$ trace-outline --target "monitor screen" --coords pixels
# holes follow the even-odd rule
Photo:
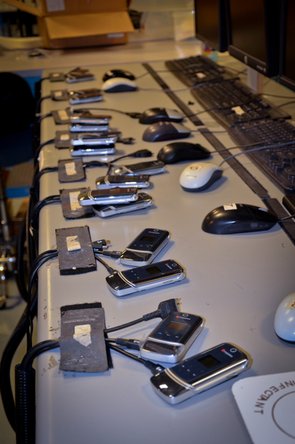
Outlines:
[[[295,0],[282,0],[282,14],[281,51],[280,70],[279,81],[286,86],[294,90],[295,90],[295,53],[294,49],[295,37],[295,28],[294,24],[295,18]]]
[[[230,38],[230,33],[228,25],[229,14],[228,13],[228,0],[195,0],[195,32],[196,38],[201,40],[203,42],[210,48],[223,52],[227,50]]]
[[[279,35],[280,9],[278,0],[246,0],[244,1],[230,0],[230,15],[231,37],[231,43],[229,47],[229,53],[234,57],[240,60],[247,65],[267,76],[273,76],[279,73],[279,48],[280,44]]]

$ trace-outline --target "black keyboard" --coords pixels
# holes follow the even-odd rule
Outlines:
[[[286,193],[295,193],[295,127],[290,123],[284,120],[279,120],[275,121],[267,119],[258,121],[248,122],[229,129],[229,133],[233,139],[246,153],[272,180],[277,185]],[[260,150],[259,147],[266,147]]]
[[[233,139],[251,158],[270,178],[280,188],[286,193],[295,193],[295,127],[285,120],[291,117],[282,110],[275,107],[242,83],[239,79],[229,75],[229,72],[210,59],[203,56],[192,56],[184,59],[165,61],[167,68],[186,85],[192,87],[191,92],[194,98],[218,121],[226,128]],[[250,152],[250,148],[266,146],[270,148]],[[205,76],[201,75],[204,70]]]
[[[200,56],[193,56],[185,58],[166,61],[165,64],[168,69],[180,80],[187,86],[191,87],[196,85],[205,83],[218,81],[225,78],[233,78],[234,76],[228,71],[224,68],[220,66],[213,61],[207,57],[199,55]]]
[[[285,119],[290,117],[287,113],[277,108],[272,107],[271,104],[264,100],[258,95],[254,93],[251,89],[244,85],[238,80],[222,80],[212,84],[201,84],[191,90],[192,94],[214,118],[227,128],[246,122],[251,121],[268,118],[273,120],[280,119]]]

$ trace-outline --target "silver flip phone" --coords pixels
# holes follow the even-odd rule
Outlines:
[[[165,164],[164,162],[157,160],[152,161],[147,161],[139,162],[134,164],[126,165],[112,165],[111,174],[121,175],[122,174],[130,175],[145,174],[151,175],[160,174],[166,171]]]
[[[133,187],[140,188],[148,188],[152,185],[149,181],[149,176],[147,175],[127,176],[129,175],[105,175],[107,176],[100,177],[96,179],[96,187],[99,189],[105,189],[118,188],[116,187],[123,188]]]
[[[170,238],[170,234],[167,230],[163,230],[154,228],[146,228],[129,244],[123,252],[119,259],[121,264],[132,266],[149,265],[147,264],[151,263],[168,242]]]
[[[81,133],[86,132],[84,133],[95,132],[107,132],[109,129],[109,125],[107,124],[90,124],[78,123],[74,122],[76,123],[71,123],[69,127],[70,132]]]
[[[106,278],[107,285],[112,293],[116,296],[124,296],[138,292],[151,289],[183,280],[185,277],[185,273],[183,268],[175,261],[171,259],[155,263],[145,266],[138,267],[123,271],[116,270]]]
[[[204,319],[199,316],[187,313],[177,312],[178,311],[172,313],[162,320],[152,332],[148,336],[145,341],[141,344],[140,351],[141,356],[149,360],[155,360],[161,362],[175,363],[180,361],[202,330],[204,323]]]
[[[138,192],[138,199],[135,201],[122,204],[99,205],[95,205],[92,207],[95,214],[100,217],[105,218],[109,217],[123,214],[139,210],[144,209],[152,205],[152,197],[144,192]]]
[[[69,102],[71,105],[96,102],[103,100],[103,96],[101,90],[97,89],[87,89],[83,90],[69,91]]]
[[[167,402],[171,404],[177,404],[199,393],[236,376],[245,370],[250,366],[250,360],[249,356],[235,345],[228,343],[223,343],[219,345],[185,360],[172,367],[166,369],[158,373],[151,378],[152,385],[158,395]]]
[[[70,148],[70,153],[72,157],[91,156],[95,156],[112,155],[116,153],[116,148],[113,146],[77,146]]]
[[[102,132],[100,133],[73,133],[71,136],[71,141],[73,146],[82,146],[80,145],[93,146],[97,145],[110,146],[108,145],[114,146],[117,140],[117,136],[115,135],[110,135],[106,132]]]
[[[120,204],[127,203],[132,201],[136,201],[138,197],[137,193],[137,189],[133,188],[123,189],[116,188],[111,190],[92,190],[88,189],[87,191],[80,193],[79,197],[79,201],[80,205],[85,206],[93,205],[112,204]]]

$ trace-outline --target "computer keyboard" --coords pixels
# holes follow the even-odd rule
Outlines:
[[[248,122],[229,129],[229,133],[232,138],[259,167],[286,193],[295,192],[295,127],[290,123],[284,120],[279,120],[275,121],[268,119],[258,121]]]
[[[192,87],[191,92],[193,96],[221,125],[227,129],[232,138],[260,168],[286,194],[295,193],[295,127],[287,121],[290,116],[282,110],[275,107],[242,83],[239,79],[229,75],[229,72],[210,59],[203,56],[194,56],[178,60],[165,61],[165,64],[170,71],[186,85]],[[254,147],[265,147],[267,148],[253,151]],[[202,76],[202,70],[206,71],[206,76]]]
[[[273,120],[290,118],[290,116],[282,110],[273,107],[266,101],[252,91],[251,89],[244,85],[238,80],[221,80],[218,82],[210,84],[200,84],[191,91],[193,96],[203,105],[214,118],[227,128],[237,125],[244,122],[268,118]]]
[[[165,64],[168,69],[180,80],[187,86],[191,87],[200,84],[217,81],[221,79],[230,78],[234,78],[233,74],[228,71],[224,68],[220,66],[213,61],[207,57],[201,55],[197,56],[193,56],[185,58],[166,61]]]

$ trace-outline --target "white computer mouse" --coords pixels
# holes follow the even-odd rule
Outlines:
[[[182,171],[179,181],[182,188],[187,191],[200,191],[204,190],[208,188],[222,176],[223,170],[219,167],[212,163],[200,162],[196,162],[189,165]]]
[[[137,86],[135,82],[135,81],[122,77],[115,77],[107,80],[103,82],[102,86],[102,90],[105,92],[128,92],[137,90]]]
[[[295,292],[285,297],[280,303],[275,313],[274,322],[274,328],[276,333],[278,337],[286,341],[295,343]]]

